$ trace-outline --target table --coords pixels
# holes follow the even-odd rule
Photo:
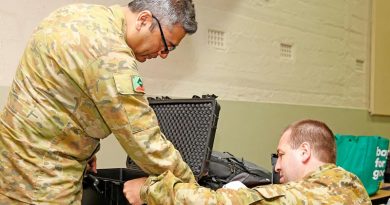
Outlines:
[[[371,200],[373,205],[386,204],[390,197],[390,183],[384,183],[382,186],[382,188],[378,190],[378,192],[370,197]]]

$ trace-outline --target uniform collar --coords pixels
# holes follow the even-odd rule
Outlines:
[[[318,168],[311,172],[307,174],[304,178],[305,179],[316,178],[320,176],[325,172],[329,170],[333,169],[337,167],[335,164],[331,163],[328,163],[324,164],[318,167]]]
[[[122,30],[122,35],[126,36],[125,35],[126,31],[126,25],[125,16],[123,12],[122,7],[118,5],[114,5],[109,7],[113,15],[115,20],[114,21],[115,26],[116,26]]]
[[[123,32],[121,34],[125,42],[126,42],[126,38],[127,26],[125,15],[123,9],[123,7],[119,5],[114,5],[109,7],[112,12],[113,15],[115,20],[113,23]],[[131,48],[130,49],[133,57],[135,55]]]

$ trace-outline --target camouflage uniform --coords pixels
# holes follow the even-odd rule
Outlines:
[[[120,6],[107,7],[96,5],[79,4],[65,7],[54,12],[38,26],[28,44],[18,67],[11,89],[7,103],[0,115],[0,196],[26,203],[39,204],[79,204],[82,196],[82,180],[87,162],[99,148],[99,141],[113,133],[130,157],[146,171],[153,174],[160,174],[169,169],[183,181],[194,181],[193,174],[178,152],[160,131],[156,117],[144,96],[142,81],[138,73],[134,54],[125,41],[126,24],[123,10]]]
[[[182,204],[190,205],[217,204],[235,205],[254,204],[279,204],[288,205],[293,204],[300,205],[331,204],[358,205],[371,204],[369,197],[361,182],[356,176],[333,164],[325,164],[306,176],[304,179],[298,182],[292,182],[285,184],[280,184],[261,186],[251,189],[244,188],[236,190],[230,189],[220,189],[216,191],[201,187],[195,184],[187,183],[183,183],[169,172],[167,172],[157,177],[149,177],[145,184],[141,190],[141,198],[150,205],[159,204],[173,204],[177,205]]]

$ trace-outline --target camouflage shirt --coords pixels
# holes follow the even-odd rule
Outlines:
[[[371,204],[369,197],[361,182],[356,176],[333,164],[326,164],[309,174],[302,180],[298,182],[292,182],[285,184],[277,184],[257,187],[252,189],[242,188],[237,190],[229,189],[220,189],[216,191],[201,187],[195,184],[187,183],[183,183],[169,172],[167,172],[157,177],[149,177],[145,184],[141,190],[141,197],[148,205],[161,204],[172,204],[179,205],[183,204],[190,205],[208,205],[217,204],[232,205],[263,204],[304,205],[327,204],[360,205]]]
[[[98,149],[100,140],[113,133],[128,155],[147,172],[154,174],[160,174],[167,170],[173,171],[174,175],[185,181],[193,181],[194,177],[190,169],[173,146],[160,131],[156,116],[145,98],[142,81],[138,73],[134,54],[125,41],[126,26],[123,8],[118,6],[108,7],[97,5],[78,4],[64,7],[54,12],[41,23],[34,32],[26,48],[16,72],[7,103],[0,114],[0,194],[14,200],[35,204],[79,204],[81,199],[83,174],[85,170],[87,160],[91,158]]]

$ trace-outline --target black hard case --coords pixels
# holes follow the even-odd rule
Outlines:
[[[176,99],[149,99],[150,106],[152,107],[156,114],[162,132],[174,145],[181,154],[185,162],[189,165],[198,181],[207,171],[207,163],[210,158],[211,151],[213,147],[214,140],[218,118],[220,107],[215,98],[210,97],[208,98]],[[127,163],[127,167],[133,170],[141,170],[129,157]]]
[[[200,98],[196,96],[190,99],[171,99],[166,97],[160,98],[149,98],[149,103],[156,114],[162,132],[172,143],[181,154],[185,162],[189,165],[197,180],[207,173],[207,167],[214,141],[220,108],[214,96],[207,95]],[[84,180],[84,190],[82,204],[84,205],[91,204],[95,205],[106,204],[111,205],[128,204],[122,192],[124,182],[130,179],[147,176],[129,157],[127,163],[128,168],[106,169],[98,169],[98,175],[88,175]]]
[[[84,177],[83,184],[83,188],[82,205],[127,205],[129,204],[123,193],[123,184],[128,180],[146,176],[142,174],[132,172],[126,168],[113,168],[111,169],[98,169],[98,174],[88,174]]]

